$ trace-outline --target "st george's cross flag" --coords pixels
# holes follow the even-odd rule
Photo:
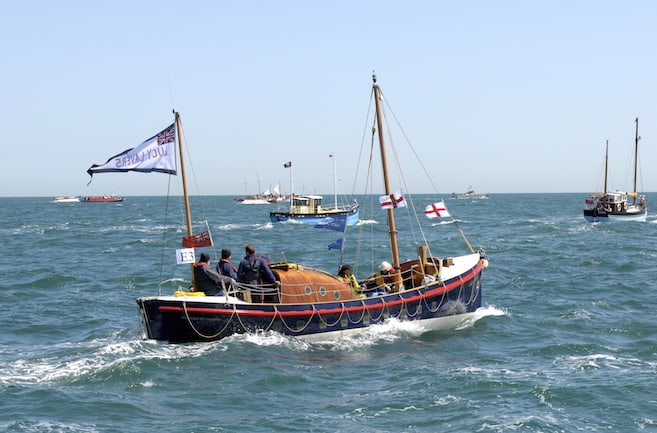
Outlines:
[[[382,209],[391,209],[403,207],[406,207],[406,201],[402,194],[402,190],[400,189],[393,194],[389,195],[380,196],[380,204]]]
[[[425,209],[425,215],[430,219],[438,217],[451,217],[451,215],[446,208],[444,201],[441,201],[427,205]]]
[[[175,124],[172,124],[152,137],[135,147],[124,151],[108,159],[105,163],[100,165],[94,164],[86,171],[91,177],[95,173],[118,172],[136,171],[139,172],[158,172],[176,175],[176,169],[175,140],[176,136]]]

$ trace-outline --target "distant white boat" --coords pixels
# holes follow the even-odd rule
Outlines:
[[[489,198],[488,194],[474,191],[470,185],[468,189],[465,193],[452,193],[452,198],[455,199],[487,199]]]
[[[261,195],[257,196],[249,196],[240,198],[236,198],[235,201],[241,204],[271,204],[265,196],[259,196]]]
[[[80,202],[80,198],[76,196],[59,196],[53,198],[52,202],[59,203],[67,203]]]

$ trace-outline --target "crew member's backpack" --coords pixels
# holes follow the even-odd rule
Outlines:
[[[252,256],[248,258],[246,269],[244,273],[244,282],[247,284],[251,284],[255,285],[260,283],[260,259],[256,256]]]

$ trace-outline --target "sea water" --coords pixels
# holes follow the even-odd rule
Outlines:
[[[189,284],[189,265],[176,266],[170,249],[175,249],[184,233],[174,216],[180,203],[161,197],[128,197],[124,203],[51,203],[49,198],[0,198],[0,237],[3,247],[0,265],[0,432],[490,432],[657,431],[657,322],[653,300],[656,290],[657,219],[649,215],[647,223],[586,223],[582,215],[584,194],[492,194],[487,201],[444,200],[455,219],[424,220],[433,253],[442,256],[468,253],[456,228],[462,229],[474,246],[484,248],[490,263],[483,276],[483,306],[473,321],[446,331],[424,332],[420,324],[392,321],[356,336],[316,344],[275,334],[234,336],[218,342],[175,345],[145,340],[135,300],[139,296],[167,293]],[[339,252],[326,249],[338,234],[299,224],[271,224],[268,219],[269,205],[239,205],[229,197],[194,198],[195,227],[209,225],[217,249],[230,248],[236,263],[249,242],[261,253],[284,254],[287,259],[336,271]],[[363,223],[377,228],[376,250],[386,248],[385,211]],[[657,194],[647,194],[648,207],[657,209]],[[438,200],[440,196],[415,196],[419,203]],[[413,249],[413,239],[402,238],[402,250]],[[350,227],[345,249],[351,246]]]

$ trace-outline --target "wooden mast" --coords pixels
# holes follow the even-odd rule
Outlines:
[[[183,191],[186,216],[187,233],[189,238],[193,236],[193,232],[189,197],[187,185],[186,172],[184,160],[184,148],[183,144],[184,142],[180,117],[179,113],[175,111],[175,120],[178,139],[179,155],[181,172]],[[191,263],[192,287],[195,287],[194,270],[195,264]]]
[[[383,128],[382,110],[380,102],[381,96],[379,87],[376,83],[376,75],[372,75],[377,121],[377,125],[384,182],[385,192],[387,196],[392,197],[394,192],[391,190],[388,172],[386,150]],[[387,210],[389,233],[393,266],[400,266],[397,237],[397,233],[395,224],[394,207]],[[401,275],[395,270],[394,274],[397,288],[401,286]]]
[[[183,189],[186,216],[187,232],[189,237],[193,236],[193,232],[192,225],[190,205],[187,185],[186,172],[184,160],[183,143],[184,142],[181,123],[179,112],[175,112],[175,117],[176,127],[178,134],[179,157],[180,159],[182,183]]]

